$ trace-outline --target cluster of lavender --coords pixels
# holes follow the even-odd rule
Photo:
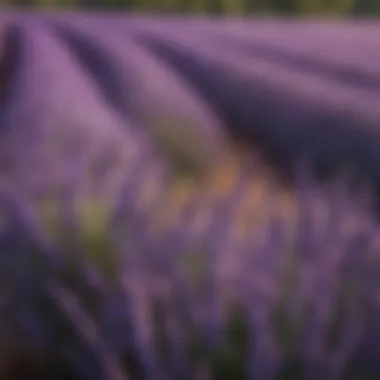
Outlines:
[[[27,378],[102,380],[141,379],[332,379],[376,379],[380,374],[378,342],[380,330],[378,231],[363,204],[354,204],[338,184],[326,192],[318,191],[305,175],[300,175],[296,193],[296,211],[294,218],[280,214],[269,194],[261,221],[244,236],[234,226],[234,211],[247,189],[248,168],[243,168],[232,192],[224,198],[216,199],[208,205],[208,222],[199,227],[195,217],[201,206],[201,193],[190,196],[172,223],[163,229],[157,228],[157,216],[170,200],[164,198],[171,176],[159,165],[152,165],[147,156],[138,156],[105,223],[104,238],[108,244],[97,254],[114,263],[107,276],[79,233],[79,217],[74,188],[62,193],[59,203],[61,229],[59,238],[51,239],[41,228],[35,207],[22,193],[2,190],[0,200],[1,220],[0,243],[1,298],[0,311],[1,379],[21,378],[23,370]],[[143,184],[153,177],[156,188],[155,195],[141,204],[138,200]]]
[[[313,171],[320,177],[331,177],[344,167],[353,173],[354,182],[368,181],[378,190],[379,157],[379,55],[373,42],[378,28],[373,24],[280,22],[276,21],[198,20],[109,15],[36,13],[2,15],[0,42],[2,49],[0,71],[3,79],[0,91],[0,162],[13,160],[14,140],[21,150],[62,129],[69,129],[96,144],[106,139],[120,150],[131,141],[129,129],[144,129],[154,136],[168,156],[187,156],[183,159],[197,168],[219,160],[226,147],[227,135],[265,152],[282,174],[293,175],[300,158],[306,156],[313,164]],[[193,145],[198,147],[197,158],[187,148]],[[168,136],[176,135],[175,144]]]

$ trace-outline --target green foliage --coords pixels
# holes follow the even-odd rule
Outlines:
[[[199,132],[199,128],[195,128],[191,123],[184,120],[167,119],[157,120],[151,124],[150,131],[162,154],[166,159],[171,167],[179,174],[194,176],[202,175],[215,161],[216,157],[213,156],[213,150],[210,144],[210,139],[205,139]]]
[[[94,199],[80,202],[80,206],[78,211],[79,223],[79,234],[80,242],[88,256],[107,278],[111,280],[115,272],[116,264],[114,256],[110,254],[111,248],[107,235],[106,226],[108,211],[106,204]],[[62,238],[62,227],[58,222],[60,219],[57,199],[45,199],[40,206],[41,223],[44,228],[53,239],[63,239],[64,247],[73,242],[69,239],[70,235]]]
[[[99,8],[110,8],[149,12],[181,13],[182,12],[208,13],[234,15],[261,13],[273,13],[294,15],[295,14],[320,14],[363,15],[372,16],[380,11],[380,2],[377,0],[2,0],[1,4],[6,5],[26,7],[44,7],[61,6]]]
[[[354,0],[301,0],[289,0],[294,2],[294,9],[301,13],[312,14],[327,14],[349,14],[354,6]]]
[[[223,344],[214,361],[215,371],[215,377],[220,380],[237,379],[242,379],[246,377],[245,374],[246,359],[248,354],[248,337],[246,323],[245,325],[244,312],[239,308],[235,308],[231,314],[227,324],[225,344]]]

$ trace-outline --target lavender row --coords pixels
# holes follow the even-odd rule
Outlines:
[[[314,77],[275,65],[263,60],[245,58],[222,52],[221,46],[198,42],[189,35],[178,33],[174,36],[165,31],[160,35],[158,30],[146,32],[140,29],[137,32],[139,41],[183,76],[215,110],[220,112],[226,123],[232,136],[265,152],[277,168],[288,175],[293,175],[298,162],[303,158],[312,162],[313,171],[319,178],[328,177],[342,170],[350,171],[352,175],[377,186],[377,176],[378,114],[377,108],[378,96],[362,90],[341,87],[320,77]]]
[[[23,17],[17,23],[17,18],[3,29],[3,58],[2,69],[5,80],[3,84],[1,106],[2,154],[3,172],[12,172],[13,179],[22,182],[30,171],[39,172],[39,176],[51,179],[61,172],[55,165],[64,164],[70,159],[67,155],[83,152],[94,166],[106,156],[112,155],[107,147],[112,147],[114,156],[128,156],[138,149],[139,141],[153,138],[165,159],[175,165],[183,161],[185,165],[201,170],[215,162],[225,150],[227,144],[224,124],[183,81],[128,39],[111,33],[102,35],[92,27],[77,26],[72,22],[68,27],[62,22],[51,22],[48,17]],[[76,153],[56,145],[58,140],[62,146],[70,144],[78,147]],[[192,146],[198,146],[197,154],[192,153]],[[46,167],[49,162],[54,164],[51,170]]]
[[[342,170],[352,171],[355,181],[370,181],[378,188],[378,148],[379,93],[354,85],[339,84],[325,76],[285,65],[282,59],[246,54],[245,50],[258,43],[277,54],[279,47],[273,36],[274,23],[252,22],[252,26],[246,22],[220,21],[188,20],[181,25],[178,20],[157,20],[137,17],[35,14],[14,15],[4,27],[4,49],[3,69],[6,80],[3,85],[0,122],[2,131],[2,162],[19,162],[10,170],[31,171],[32,153],[26,155],[26,148],[40,152],[40,142],[54,139],[63,134],[87,138],[96,148],[88,149],[102,156],[104,139],[120,154],[139,144],[139,134],[150,134],[165,156],[170,156],[173,147],[176,162],[182,150],[187,161],[193,161],[197,167],[217,161],[225,150],[227,132],[245,144],[261,149],[282,173],[292,175],[298,162],[305,158],[313,162],[313,169],[321,178]],[[282,51],[288,55],[307,56],[316,66],[324,68],[336,61],[336,54],[319,54],[321,47],[322,26],[280,22]],[[341,43],[344,39],[337,36],[333,42],[355,55],[377,58],[374,49],[358,47],[357,42]],[[350,36],[372,35],[374,27],[368,26],[370,32],[361,31],[364,27],[351,25],[339,26],[329,25],[327,33],[348,29]],[[365,65],[355,58],[354,66],[362,75],[376,59],[366,59]],[[304,39],[290,48],[302,28],[312,48],[306,50]],[[53,159],[40,155],[40,168]],[[18,159],[13,152],[23,152],[24,159]],[[46,170],[46,179],[56,169]],[[337,59],[338,68],[342,67],[342,60]],[[199,155],[193,154],[196,145]],[[347,66],[354,61],[347,59]]]
[[[181,78],[150,54],[142,49],[127,36],[110,32],[100,32],[94,27],[71,23],[66,25],[52,25],[52,30],[56,32],[63,42],[70,46],[74,55],[78,55],[92,73],[113,106],[122,115],[132,116],[138,125],[146,129],[155,140],[169,151],[171,147],[165,139],[175,140],[180,146],[176,149],[189,153],[193,146],[198,146],[197,156],[201,162],[200,167],[215,163],[225,151],[227,143],[225,131],[226,127],[220,119],[197,95]]]
[[[106,108],[92,81],[82,69],[58,43],[55,39],[37,24],[31,22],[23,25],[16,24],[5,31],[5,39],[8,49],[5,53],[10,60],[8,73],[3,88],[1,107],[1,146],[2,180],[6,178],[25,188],[29,186],[46,187],[59,185],[64,179],[66,168],[72,166],[76,160],[79,171],[80,161],[86,165],[101,166],[104,161],[123,161],[122,157],[132,155],[139,145],[142,138],[131,126],[132,122],[122,120]]]

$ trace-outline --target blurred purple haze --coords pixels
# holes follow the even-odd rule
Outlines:
[[[279,379],[336,380],[377,379],[380,373],[378,341],[380,337],[378,220],[371,201],[379,187],[378,165],[379,77],[375,26],[287,23],[141,19],[113,16],[40,14],[2,14],[0,114],[0,162],[2,169],[0,201],[0,346],[6,354],[0,366],[0,379],[17,379],[18,353],[46,364],[37,378],[90,380],[153,379]],[[279,179],[263,200],[261,219],[244,235],[237,229],[236,211],[260,170],[251,153],[239,164],[233,188],[226,196],[204,198],[200,189],[189,195],[167,228],[157,229],[157,215],[171,209],[170,187],[182,174],[175,169],[179,160],[209,175],[236,142],[250,152],[260,151],[268,165],[293,183],[294,219],[277,207],[276,193],[281,192]],[[94,234],[88,237],[81,226],[82,204],[95,196],[98,203],[89,204],[94,209],[106,203],[108,210]],[[50,236],[41,224],[40,196],[54,198],[58,211],[59,238]],[[140,202],[147,182],[156,190],[148,201]],[[210,218],[202,228],[197,228],[196,216],[203,210]],[[106,276],[98,261],[113,261],[111,276]],[[344,174],[359,192],[353,199]],[[368,36],[368,45],[359,44],[361,37]],[[320,178],[331,181],[322,187]],[[84,220],[91,226],[99,220]]]

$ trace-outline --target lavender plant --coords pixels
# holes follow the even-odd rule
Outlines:
[[[61,199],[60,220],[63,240],[50,240],[39,223],[35,206],[18,192],[2,190],[0,201],[2,217],[0,241],[1,247],[1,345],[6,353],[0,367],[4,379],[21,378],[13,372],[19,367],[20,353],[30,361],[29,371],[40,369],[39,378],[92,379],[321,379],[375,379],[379,375],[377,341],[379,329],[377,227],[364,206],[352,202],[341,186],[322,191],[303,174],[299,175],[294,216],[281,214],[271,193],[263,203],[261,223],[244,235],[235,229],[235,210],[248,188],[249,166],[243,166],[231,193],[208,204],[210,212],[209,224],[200,229],[195,228],[196,215],[204,206],[200,192],[189,196],[173,223],[159,231],[151,224],[168,201],[167,191],[171,175],[160,165],[149,164],[149,152],[137,159],[105,221],[105,229],[96,231],[108,244],[99,246],[82,244],[85,238],[79,227],[79,209],[75,202],[75,193],[68,190]],[[143,184],[153,175],[156,179],[156,194],[143,204],[138,200]],[[90,252],[101,248],[98,253],[113,260],[114,264],[106,275]]]

